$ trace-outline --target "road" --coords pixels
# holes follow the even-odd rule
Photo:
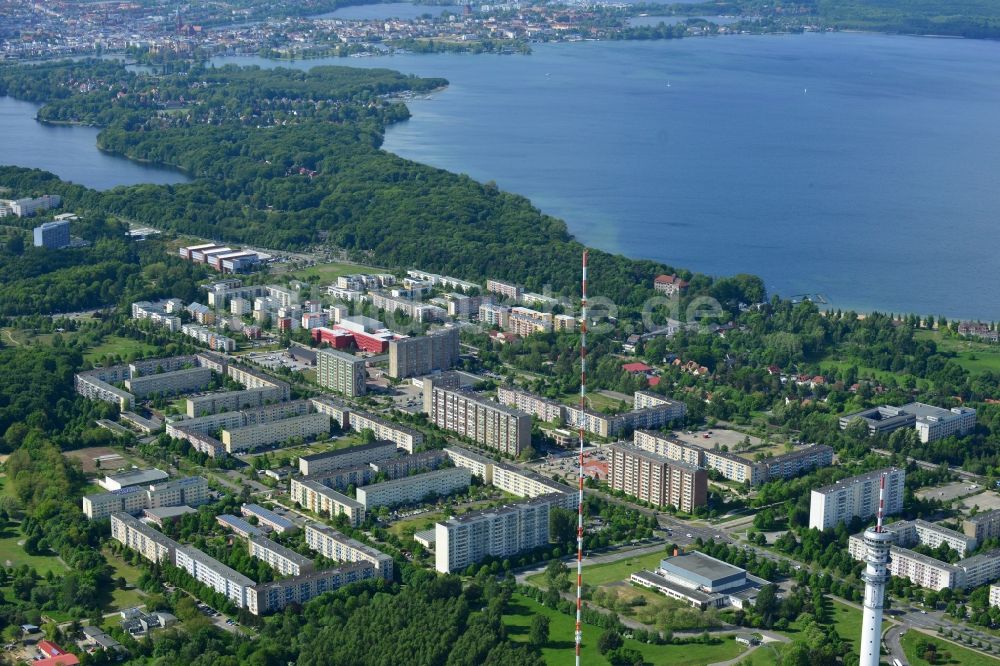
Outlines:
[[[898,625],[892,625],[885,633],[883,637],[883,642],[888,654],[889,660],[898,659],[900,663],[906,665],[908,663],[900,642],[900,638],[906,631],[905,627]]]

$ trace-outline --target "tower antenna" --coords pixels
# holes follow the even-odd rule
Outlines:
[[[883,526],[886,472],[879,474],[879,494],[876,525],[867,529],[864,534],[865,558],[866,567],[861,577],[865,584],[859,666],[878,666],[880,658],[881,631],[884,608],[885,588],[890,579],[888,566],[891,561],[891,547],[894,535],[885,531]]]
[[[588,253],[585,248],[582,257],[581,339],[580,344],[581,376],[579,415],[578,425],[579,445],[578,468],[578,493],[577,562],[577,584],[575,638],[575,666],[580,666],[580,658],[582,639],[582,626],[581,622],[582,608],[582,565],[584,524],[583,513],[584,491],[584,425],[585,421],[584,410],[586,406],[586,344],[587,322],[587,265]]]

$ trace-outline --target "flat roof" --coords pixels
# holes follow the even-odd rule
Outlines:
[[[123,487],[127,486],[147,484],[167,479],[170,476],[165,472],[161,470],[153,468],[154,469],[137,469],[114,475],[105,475],[104,484],[114,482]]]
[[[667,558],[661,561],[661,569],[672,569],[692,574],[712,581],[716,581],[738,575],[745,575],[744,570],[717,559],[696,551],[692,551]]]
[[[712,600],[716,595],[685,587],[672,582],[657,573],[645,570],[641,570],[632,573],[632,577],[639,578],[657,586],[666,588],[671,590],[678,594],[696,601],[703,604]]]
[[[870,480],[877,479],[882,473],[889,474],[900,471],[897,467],[888,467],[855,476],[842,479],[832,484],[813,490],[812,492],[825,493],[852,485]]]

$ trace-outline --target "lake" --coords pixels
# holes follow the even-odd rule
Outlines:
[[[392,68],[421,75],[446,77],[452,85],[438,94],[408,102],[413,118],[389,129],[384,148],[411,159],[488,181],[530,198],[539,208],[566,221],[572,233],[589,245],[715,275],[745,272],[762,275],[770,292],[785,295],[822,294],[832,307],[1000,319],[1000,223],[1000,44],[994,42],[842,33],[777,36],[734,36],[651,42],[594,42],[536,45],[532,56],[437,54],[330,60],[333,64]],[[223,61],[273,65],[254,58],[228,58]],[[308,61],[293,64],[305,69],[325,61]]]
[[[104,190],[120,185],[130,185],[143,183],[168,184],[187,182],[188,178],[181,172],[171,169],[142,164],[101,152],[95,147],[99,129],[88,127],[44,124],[34,120],[39,106],[7,97],[0,97],[0,163],[47,170],[66,180],[95,189]]]

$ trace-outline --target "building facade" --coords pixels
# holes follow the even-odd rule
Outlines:
[[[424,406],[430,422],[439,427],[466,437],[483,446],[509,456],[516,456],[531,443],[531,416],[525,413],[499,404],[464,390],[452,390],[435,387],[430,379],[424,382]]]
[[[855,517],[865,519],[874,517],[878,508],[880,480],[882,475],[886,474],[884,515],[888,516],[900,513],[903,507],[903,493],[905,477],[905,471],[897,468],[886,469],[844,479],[834,484],[812,491],[811,495],[809,527],[823,530],[831,528],[842,522],[846,522]]]
[[[364,395],[366,391],[366,359],[331,349],[321,349],[316,352],[317,356],[317,382],[324,387],[352,397]]]
[[[665,457],[627,444],[621,443],[607,447],[609,464],[608,481],[612,490],[617,490],[658,507],[670,505],[691,514],[696,508],[707,504],[707,472],[690,464]]]

